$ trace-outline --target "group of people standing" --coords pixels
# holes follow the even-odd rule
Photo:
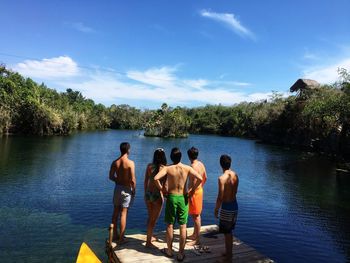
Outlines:
[[[206,169],[203,163],[198,160],[198,148],[192,147],[187,152],[191,166],[181,163],[182,154],[179,148],[172,148],[170,156],[172,164],[168,165],[165,152],[161,147],[155,150],[152,163],[147,165],[144,180],[144,197],[148,212],[146,248],[157,248],[153,243],[156,239],[153,235],[153,230],[160,215],[164,200],[166,199],[165,211],[166,235],[167,248],[160,250],[166,257],[173,257],[173,225],[178,222],[180,229],[180,242],[177,260],[182,262],[185,257],[184,250],[186,243],[186,239],[190,239],[189,245],[198,245],[200,241],[201,215],[203,202],[203,187],[207,179]],[[136,193],[135,163],[128,158],[130,153],[130,144],[124,141],[120,146],[121,156],[112,162],[109,174],[109,179],[115,182],[115,186],[113,199],[114,207],[112,222],[115,226],[113,235],[113,239],[119,244],[126,242],[124,235],[128,210]],[[235,226],[238,208],[236,198],[238,183],[238,175],[230,169],[232,159],[227,155],[221,155],[220,164],[224,173],[218,178],[218,195],[214,214],[219,220],[219,231],[225,234],[225,245],[226,249],[224,256],[228,259],[232,259],[232,232]],[[194,223],[194,233],[188,237],[186,231],[188,215],[192,216]],[[120,220],[119,232],[117,227],[118,219]]]

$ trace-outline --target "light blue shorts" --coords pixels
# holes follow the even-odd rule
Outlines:
[[[127,208],[131,206],[133,200],[132,191],[130,187],[125,186],[116,184],[115,187],[114,191],[114,195],[113,200],[114,206],[120,206],[124,208]]]

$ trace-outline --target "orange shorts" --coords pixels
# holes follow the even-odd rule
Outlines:
[[[201,214],[202,210],[203,200],[203,188],[200,186],[195,192],[191,198],[189,198],[189,214],[192,215],[197,215]]]

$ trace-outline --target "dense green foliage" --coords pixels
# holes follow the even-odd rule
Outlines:
[[[325,85],[315,89],[308,89],[297,96],[291,96],[284,98],[276,93],[267,101],[263,101],[251,103],[241,103],[230,107],[220,106],[212,106],[208,105],[204,107],[189,109],[187,112],[191,120],[190,133],[211,133],[232,136],[242,136],[256,138],[266,142],[289,145],[293,145],[309,149],[312,148],[318,151],[323,151],[333,153],[339,153],[350,156],[350,75],[345,69],[339,70],[340,80],[336,83],[330,86]]]
[[[187,115],[185,110],[179,107],[174,108],[176,109],[169,108],[167,104],[164,103],[159,110],[153,111],[146,111],[144,115],[145,123],[145,136],[171,137],[188,137],[188,132],[190,125],[190,119]]]
[[[141,128],[142,120],[142,114],[140,110],[125,104],[119,105],[117,106],[113,104],[109,109],[109,114],[111,121],[110,128],[115,129],[139,129]]]
[[[71,90],[61,93],[48,88],[44,84],[40,85],[31,80],[0,66],[0,133],[19,133],[45,135],[56,134],[68,134],[75,130],[100,129],[110,128],[117,129],[145,129],[145,136],[174,137],[185,137],[190,133],[217,134],[227,136],[241,136],[259,139],[267,142],[312,148],[316,150],[350,155],[350,74],[344,69],[339,70],[339,82],[329,86],[321,86],[315,89],[307,89],[297,95],[284,98],[276,92],[269,100],[248,103],[244,102],[231,106],[211,105],[195,108],[171,108],[165,103],[157,110],[148,110],[142,111],[128,105],[113,105],[108,108],[100,104],[95,104],[92,100],[84,98],[80,92]]]
[[[67,134],[77,130],[105,129],[110,127],[115,128],[124,128],[128,129],[139,128],[141,124],[140,117],[140,111],[130,107],[122,105],[118,107],[114,105],[108,108],[101,104],[96,104],[90,99],[84,98],[80,92],[69,89],[65,92],[61,93],[48,88],[43,84],[39,85],[29,78],[24,78],[20,74],[7,70],[4,66],[0,66],[0,133],[13,133],[34,134],[38,135]]]

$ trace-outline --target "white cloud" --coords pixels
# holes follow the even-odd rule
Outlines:
[[[255,37],[253,33],[247,28],[243,26],[240,22],[235,16],[234,14],[228,13],[220,13],[212,12],[205,10],[201,10],[200,12],[201,16],[208,18],[223,24],[227,26],[237,34],[241,36],[242,37],[248,37],[254,39],[255,39]]]
[[[92,28],[85,25],[81,22],[76,22],[74,23],[69,23],[70,26],[74,29],[84,33],[92,33],[96,31]]]
[[[177,67],[165,67],[153,68],[143,71],[130,71],[124,76],[117,75],[113,73],[96,73],[87,75],[85,81],[81,82],[61,82],[60,85],[66,88],[70,88],[81,91],[85,97],[91,98],[99,102],[108,101],[108,102],[120,100],[138,100],[147,101],[154,105],[158,105],[163,102],[166,102],[173,105],[214,104],[219,104],[230,105],[244,101],[253,101],[263,99],[267,99],[272,92],[247,94],[246,92],[236,91],[232,89],[249,84],[245,82],[221,81],[202,79],[184,79],[180,78],[176,75]]]
[[[48,86],[59,87],[60,90],[69,88],[80,91],[85,97],[90,98],[99,103],[116,103],[122,100],[130,104],[134,101],[141,101],[150,105],[160,105],[163,101],[173,105],[184,105],[219,104],[230,105],[244,101],[253,101],[268,98],[271,92],[265,93],[255,93],[249,94],[241,89],[251,83],[244,82],[215,80],[210,80],[201,78],[195,79],[182,78],[178,76],[178,66],[172,66],[154,67],[143,71],[137,70],[130,70],[125,74],[104,70],[99,70],[99,68],[82,69],[78,70],[78,65],[70,57],[64,56],[54,58],[39,60],[27,60],[16,65],[14,69],[27,76],[47,81]]]
[[[315,80],[323,84],[331,84],[338,80],[338,71],[337,73],[338,68],[344,68],[348,70],[350,70],[350,58],[346,58],[336,63],[322,67],[312,67],[304,70],[303,73],[303,78],[306,78]]]
[[[137,84],[118,79],[116,76],[109,73],[106,73],[93,76],[90,79],[83,82],[75,83],[60,83],[66,88],[70,88],[81,91],[84,96],[88,97],[100,102],[103,101],[113,101],[122,99],[129,100],[140,100],[152,102],[158,102],[154,105],[158,105],[163,102],[166,102],[173,105],[190,105],[195,103],[210,104],[219,104],[230,105],[244,101],[252,101],[266,99],[271,95],[271,92],[265,93],[259,93],[247,94],[243,92],[235,92],[225,89],[212,87],[204,88],[205,84],[203,83],[210,83],[205,80],[185,80],[187,81],[176,80],[168,86],[156,86],[150,87],[146,84]]]
[[[235,81],[232,83],[236,86],[249,86],[253,84],[246,82],[239,82]]]
[[[198,79],[196,80],[184,80],[183,83],[187,86],[191,88],[200,89],[201,89],[208,85],[209,83],[209,81],[204,79]]]
[[[175,76],[172,74],[176,71],[176,67],[162,67],[160,68],[152,68],[145,71],[137,71],[133,70],[127,72],[127,77],[131,79],[136,81],[154,86],[163,87],[168,86],[166,87],[172,86],[175,79]]]
[[[239,88],[251,86],[254,84],[247,82],[234,81],[228,80],[223,80],[219,77],[220,80],[216,80],[210,81],[210,85],[211,84],[214,86],[220,87],[227,88],[239,87]]]
[[[14,66],[14,70],[19,72],[24,75],[30,77],[34,77],[42,79],[49,79],[75,76],[79,74],[79,71],[77,63],[67,56],[61,56],[52,58],[39,60],[26,60],[23,62],[19,63]]]

